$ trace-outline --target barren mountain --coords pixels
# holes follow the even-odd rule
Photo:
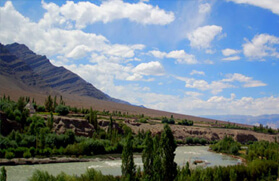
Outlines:
[[[49,60],[46,56],[37,55],[26,46],[22,44],[14,43],[13,44],[7,45],[3,47],[8,51],[9,55],[20,62],[20,64],[24,65],[26,69],[26,74],[31,74],[38,75],[42,80],[36,82],[44,82],[46,86],[50,87],[54,92],[58,92],[62,94],[66,93],[67,94],[72,94],[82,96],[86,96],[96,98],[102,100],[128,104],[129,103],[116,99],[112,98],[96,88],[91,84],[87,82],[80,77],[74,73],[68,70],[63,67],[57,67],[51,64]],[[29,85],[32,82],[28,81],[23,82]],[[16,73],[19,70],[12,67]],[[6,60],[4,58],[2,61]]]

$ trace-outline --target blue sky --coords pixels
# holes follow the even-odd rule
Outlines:
[[[29,1],[0,1],[0,42],[6,44],[17,42],[25,44],[36,53],[46,55],[55,66],[63,66],[77,74],[101,90],[113,97],[122,99],[137,105],[143,105],[150,108],[193,115],[214,115],[237,114],[254,115],[279,113],[279,86],[278,82],[279,72],[278,62],[279,58],[279,0],[227,0],[221,1],[191,0],[177,1],[167,0],[161,1],[157,0],[125,1],[120,0],[100,1]]]

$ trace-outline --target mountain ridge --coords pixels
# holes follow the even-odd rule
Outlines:
[[[16,58],[30,67],[29,72],[33,71],[33,74],[41,78],[41,80],[37,80],[38,83],[46,83],[49,88],[56,92],[79,95],[80,96],[86,96],[108,101],[116,102],[118,103],[129,104],[128,102],[113,98],[99,90],[91,84],[87,82],[79,76],[63,67],[57,67],[52,64],[46,56],[38,55],[29,49],[26,45],[17,43],[12,43],[14,44],[9,44],[5,46],[1,44],[11,55],[16,57]]]

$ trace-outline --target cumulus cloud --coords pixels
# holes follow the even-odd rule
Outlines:
[[[160,76],[164,75],[164,69],[160,62],[156,61],[151,61],[153,62],[143,63],[142,63],[136,66],[133,70],[134,73],[144,75],[155,75]]]
[[[247,4],[259,7],[270,10],[271,11],[275,14],[279,15],[279,1],[277,0],[228,0],[226,1],[231,1],[238,4]]]
[[[227,74],[227,79],[224,79],[221,81],[226,82],[232,82],[236,81],[244,83],[243,87],[258,87],[264,86],[268,85],[258,80],[253,80],[253,78],[251,77],[246,76],[242,74],[236,73],[233,74]]]
[[[156,109],[163,110],[167,110],[171,112],[183,113],[191,115],[221,115],[225,113],[230,114],[250,115],[273,114],[277,114],[279,107],[279,97],[273,97],[275,96],[267,97],[256,98],[248,97],[244,97],[236,98],[236,95],[232,93],[230,97],[218,96],[213,96],[209,98],[204,100],[195,95],[191,96],[189,93],[182,97],[169,95],[150,93],[145,94],[138,94],[140,98],[144,101],[144,105],[151,108]],[[179,102],[179,104],[176,103]]]
[[[1,21],[0,36],[1,42],[5,44],[16,42],[23,43],[27,45],[31,49],[37,53],[46,55],[50,57],[59,55],[68,58],[79,59],[91,54],[99,61],[101,60],[116,61],[126,61],[134,57],[137,50],[141,50],[146,47],[141,44],[128,45],[120,44],[111,44],[104,36],[91,33],[86,33],[80,30],[69,30],[52,26],[54,21],[59,24],[64,21],[47,14],[53,11],[56,11],[58,7],[53,3],[43,3],[44,8],[48,9],[48,11],[38,23],[34,23],[14,9],[13,4],[9,1],[2,7],[0,7],[0,12],[2,17],[5,17],[5,21]]]
[[[112,0],[108,1],[103,1],[99,6],[91,2],[80,2],[76,3],[72,1],[68,1],[60,7],[53,3],[48,3],[42,2],[43,6],[47,11],[44,17],[39,24],[46,26],[59,25],[68,23],[75,22],[75,28],[81,29],[85,27],[89,24],[92,24],[98,22],[108,23],[119,19],[127,19],[133,22],[144,24],[148,24],[165,25],[170,23],[174,21],[175,17],[173,12],[167,12],[161,9],[157,6],[153,6],[142,1],[136,3],[132,3],[124,2],[121,0]]]
[[[242,45],[243,47],[243,52],[245,56],[250,58],[252,59],[256,59],[265,60],[262,58],[267,57],[272,57],[279,58],[279,54],[278,49],[273,45],[278,45],[279,43],[279,37],[274,36],[267,34],[260,34],[253,37],[252,41],[248,41],[244,44]]]
[[[192,70],[190,74],[191,75],[204,75],[206,74],[202,71]]]
[[[232,74],[225,74],[226,78],[223,79],[210,82],[210,83],[205,80],[186,77],[181,77],[175,76],[176,79],[180,80],[185,82],[185,87],[188,88],[192,88],[197,89],[203,91],[207,91],[207,90],[211,91],[212,94],[217,94],[223,91],[223,89],[232,88],[236,88],[238,87],[237,83],[241,83],[241,86],[245,88],[252,87],[257,87],[266,86],[266,84],[258,80],[255,80],[251,77],[246,76],[242,74],[236,73]]]
[[[220,26],[213,25],[210,25],[206,26],[200,27],[195,30],[187,35],[187,36],[190,41],[191,48],[192,47],[201,49],[202,48],[210,48],[211,44],[211,43],[217,35],[221,34],[222,30],[222,27]]]
[[[238,56],[230,56],[232,57],[228,57],[221,59],[224,61],[235,61],[240,59],[240,57]]]
[[[226,48],[228,49],[224,49],[223,48],[222,53],[224,56],[229,56],[234,55],[240,53],[240,52],[241,51],[232,49]]]
[[[208,3],[203,3],[205,4],[200,4],[199,7],[199,13],[206,14],[210,12],[211,10],[211,5]]]
[[[186,91],[188,92],[185,92],[185,96],[186,95],[193,97],[197,97],[203,95],[202,93],[190,91]]]
[[[168,53],[159,51],[157,50],[152,50],[154,51],[149,51],[150,54],[157,58],[169,58],[176,59],[176,63],[181,64],[194,64],[198,63],[198,62],[195,57],[195,56],[191,54],[187,54],[184,50],[175,50]]]
[[[204,80],[198,80],[193,78],[183,77],[176,77],[177,79],[185,82],[185,87],[188,88],[194,88],[203,91],[210,90],[212,94],[217,94],[223,91],[223,89],[227,88],[231,88],[235,86],[233,85],[225,82],[219,81],[213,81],[210,83]]]

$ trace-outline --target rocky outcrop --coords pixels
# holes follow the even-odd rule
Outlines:
[[[70,129],[71,130],[78,136],[92,137],[92,136],[95,131],[94,127],[85,120],[83,119],[72,118],[64,117],[55,117],[54,120],[54,124],[53,129],[56,133],[60,134],[64,134],[66,131]]]
[[[53,129],[56,133],[60,134],[64,134],[67,130],[71,130],[78,136],[92,137],[92,136],[95,131],[94,126],[87,121],[87,120],[80,118],[71,118],[67,117],[55,116],[54,118],[54,122]],[[108,130],[109,125],[109,121],[103,120],[99,120],[98,123],[100,127],[106,131]],[[113,125],[113,129],[118,130],[116,131],[120,134],[123,134],[124,132],[123,130],[118,123],[114,123]],[[44,117],[46,121],[47,118],[48,117]]]
[[[246,143],[250,141],[258,141],[258,140],[254,135],[250,134],[244,134],[240,133],[236,135],[235,140],[241,143]]]

